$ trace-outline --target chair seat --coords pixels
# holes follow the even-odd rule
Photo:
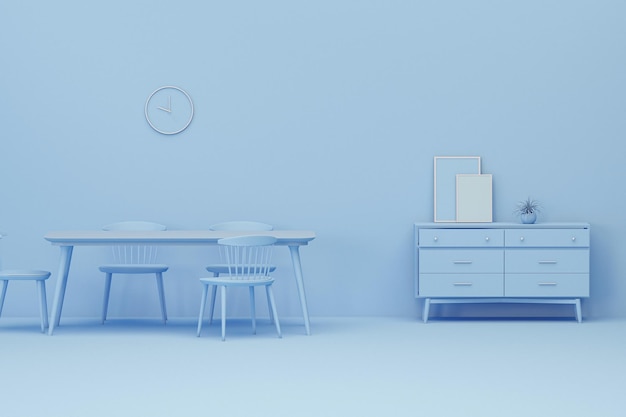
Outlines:
[[[170,268],[166,265],[162,264],[108,264],[108,265],[99,266],[99,270],[106,273],[138,274],[142,274],[161,273],[166,271]]]
[[[47,271],[39,270],[2,270],[0,273],[0,280],[34,280],[41,281],[46,280],[50,277],[51,273]]]
[[[39,301],[41,325],[41,330],[43,333],[48,326],[47,296],[46,295],[46,280],[51,276],[51,272],[40,270],[18,269],[13,269],[9,270],[0,270],[0,282],[2,282],[0,293],[0,315],[2,312],[8,286],[10,281],[34,281],[37,287],[39,295]]]
[[[274,279],[268,276],[263,277],[259,277],[255,279],[242,279],[237,277],[223,276],[218,277],[200,278],[200,281],[205,284],[223,286],[245,286],[247,287],[252,286],[269,285],[273,283]]]
[[[228,274],[229,272],[228,264],[213,264],[206,267],[206,271],[219,274]],[[269,268],[269,272],[271,272],[275,271],[276,267],[275,265],[271,265]]]

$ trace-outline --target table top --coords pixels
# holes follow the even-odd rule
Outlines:
[[[131,231],[74,230],[70,231],[51,231],[43,237],[54,245],[63,246],[88,245],[136,244],[189,245],[216,244],[219,239],[223,238],[247,235],[274,236],[277,240],[276,245],[306,245],[317,236],[311,231],[289,230],[259,231],[226,231],[192,230],[141,231]]]
[[[528,224],[517,223],[499,222],[470,223],[456,222],[425,222],[423,223],[415,223],[415,227],[420,228],[445,228],[462,229],[466,228],[485,229],[498,229],[502,228],[513,229],[590,229],[590,223],[576,222],[551,222]]]

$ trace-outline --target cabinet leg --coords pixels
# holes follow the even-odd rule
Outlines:
[[[430,298],[426,298],[424,302],[423,317],[422,316],[424,324],[425,323],[428,321],[430,305]]]
[[[578,322],[581,323],[582,321],[581,303],[581,299],[580,298],[575,300],[576,316]]]

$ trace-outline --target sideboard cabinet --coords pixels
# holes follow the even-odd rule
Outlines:
[[[585,223],[545,223],[535,224],[499,223],[418,223],[414,225],[415,239],[415,297],[424,299],[423,321],[428,321],[430,304],[453,303],[539,303],[570,304],[574,306],[577,320],[582,322],[581,299],[589,296],[589,273],[590,225]]]

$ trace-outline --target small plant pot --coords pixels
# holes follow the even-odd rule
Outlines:
[[[520,215],[520,219],[522,224],[533,224],[535,223],[537,218],[537,214],[534,212],[532,213],[525,213]]]

